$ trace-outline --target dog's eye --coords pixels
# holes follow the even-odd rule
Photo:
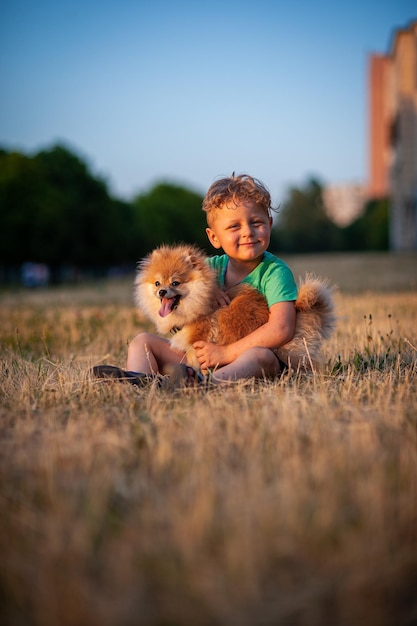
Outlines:
[[[161,282],[160,284],[160,281],[155,281],[155,285],[156,287],[160,286]]]
[[[174,287],[176,287],[180,285],[180,282],[178,281],[174,281],[170,284]]]

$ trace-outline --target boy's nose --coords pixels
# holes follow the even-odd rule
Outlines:
[[[252,233],[252,229],[250,224],[246,224],[244,225],[243,226],[241,231],[242,235],[243,236],[250,237]]]

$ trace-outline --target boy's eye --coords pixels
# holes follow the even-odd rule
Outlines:
[[[174,281],[172,281],[171,286],[176,287],[180,285],[180,282],[176,280]]]

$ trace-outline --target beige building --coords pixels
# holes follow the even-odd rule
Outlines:
[[[394,31],[389,51],[386,55],[372,55],[370,59],[369,72],[370,161],[368,194],[371,199],[389,196],[391,201],[390,232],[390,242],[392,250],[403,251],[417,249],[417,21],[413,21],[408,27]]]
[[[346,226],[362,215],[367,197],[366,190],[363,184],[357,183],[346,183],[342,184],[327,185],[323,190],[323,200],[326,212],[332,221],[340,227]]]

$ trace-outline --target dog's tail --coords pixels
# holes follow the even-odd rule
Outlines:
[[[296,302],[296,311],[315,312],[317,315],[317,329],[323,339],[329,339],[335,329],[336,323],[336,319],[334,297],[335,286],[330,284],[329,280],[307,273],[304,279],[300,279],[299,284],[298,296]]]
[[[322,361],[321,350],[323,341],[330,338],[335,328],[336,320],[334,297],[335,287],[330,285],[328,280],[307,273],[304,279],[300,278],[298,296],[295,304],[297,313],[295,333],[293,339],[277,350],[278,357],[292,368],[297,369],[313,370],[321,366]]]

